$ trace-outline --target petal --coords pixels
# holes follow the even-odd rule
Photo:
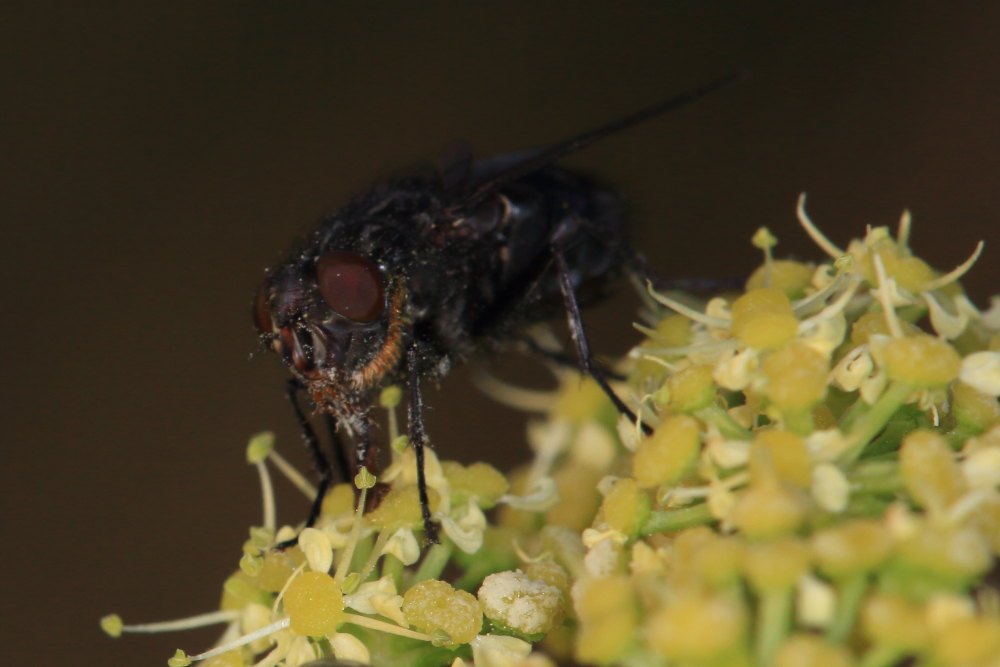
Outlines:
[[[985,394],[996,397],[1000,395],[1000,352],[992,351],[983,351],[973,353],[965,357],[962,361],[959,378],[965,383]]]

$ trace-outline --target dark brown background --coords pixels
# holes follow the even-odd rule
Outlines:
[[[301,461],[297,434],[280,390],[284,372],[274,358],[247,359],[256,344],[247,318],[249,299],[262,272],[310,222],[382,174],[434,155],[452,139],[466,138],[484,154],[542,145],[737,68],[750,70],[749,80],[702,103],[614,138],[566,161],[615,182],[631,203],[637,239],[655,265],[671,276],[741,275],[757,261],[747,239],[766,223],[782,238],[781,252],[818,257],[793,220],[797,192],[808,190],[813,217],[841,244],[868,224],[894,224],[903,206],[915,213],[915,249],[943,268],[958,264],[983,237],[987,253],[969,280],[980,297],[997,286],[1000,77],[995,34],[999,5],[887,2],[863,10],[809,3],[746,3],[739,11],[716,2],[507,3],[293,2],[8,2],[0,12],[3,269],[3,490],[5,599],[0,626],[6,664],[161,665],[176,645],[201,650],[214,633],[108,639],[98,632],[97,618],[114,609],[133,622],[169,618],[213,609],[223,577],[235,566],[247,526],[260,520],[256,475],[242,463],[245,438],[259,429],[277,429],[281,447]],[[464,458],[522,457],[524,416],[495,407],[471,389],[467,371],[428,394],[431,433],[441,451]],[[621,352],[629,342],[630,301],[625,298],[588,314],[600,350]],[[280,510],[286,521],[303,517],[306,502],[287,494]]]

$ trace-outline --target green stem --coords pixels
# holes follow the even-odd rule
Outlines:
[[[847,440],[851,443],[846,452],[842,455],[841,460],[847,462],[856,460],[871,441],[884,427],[914,391],[914,386],[895,380],[883,393],[869,411],[859,418],[847,434]]]
[[[706,502],[689,507],[673,510],[653,511],[640,528],[639,534],[645,536],[663,532],[670,532],[697,525],[707,524],[717,520],[712,515]]]
[[[866,573],[859,573],[837,582],[838,600],[833,620],[826,632],[826,637],[833,642],[842,643],[847,640],[854,626],[860,604],[868,588],[868,579]]]
[[[398,591],[401,584],[401,577],[403,570],[403,564],[397,557],[391,554],[386,554],[383,559],[381,577],[390,576]]]
[[[429,549],[412,580],[411,585],[418,583],[425,580],[438,578],[442,573],[450,558],[453,550],[453,546],[451,542],[446,539],[440,543],[436,544]]]
[[[727,412],[717,405],[712,404],[694,412],[695,415],[704,421],[712,424],[718,428],[720,433],[725,437],[737,440],[750,440],[752,437],[752,433],[744,428]]]
[[[877,496],[857,494],[856,493],[851,496],[845,512],[845,515],[859,517],[882,517],[890,504],[890,500]]]
[[[903,484],[898,461],[867,461],[853,468],[849,475],[852,485],[852,492],[858,494],[891,494],[903,488]]]
[[[758,628],[756,634],[756,652],[758,664],[762,667],[767,667],[773,664],[775,656],[789,629],[792,609],[793,588],[762,592],[758,605]]]
[[[839,426],[843,432],[848,432],[854,427],[855,423],[863,417],[869,410],[869,406],[864,400],[859,397],[843,414],[839,421]]]

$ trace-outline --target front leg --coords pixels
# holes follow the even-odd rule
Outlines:
[[[632,422],[636,422],[636,415],[617,395],[609,385],[600,369],[594,362],[589,346],[566,259],[561,250],[553,245],[551,251],[559,277],[559,283],[567,315],[569,330],[576,349],[580,370],[583,374],[591,376],[612,402],[621,414],[625,415]],[[640,426],[648,436],[653,430],[643,421]]]
[[[328,460],[322,451],[319,440],[299,402],[298,398],[302,385],[297,380],[293,379],[288,381],[286,393],[291,404],[308,450],[313,460],[313,465],[318,475],[318,483],[315,497],[313,499],[308,516],[305,523],[305,527],[313,527],[320,513],[323,499],[332,481],[332,469]],[[297,541],[297,537],[288,544],[282,543],[282,547],[291,546]],[[339,446],[339,442],[333,442],[334,447]]]
[[[420,388],[420,380],[418,368],[418,357],[417,346],[415,342],[409,346],[407,353],[408,383],[407,389],[409,398],[408,415],[408,422],[409,440],[415,451],[416,457],[418,490],[425,533],[425,543],[430,544],[435,544],[439,542],[436,524],[432,521],[430,512],[425,473],[425,464],[424,449],[426,442],[423,418],[423,403]]]

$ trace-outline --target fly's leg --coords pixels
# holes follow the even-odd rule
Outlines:
[[[303,387],[297,380],[292,379],[287,382],[286,394],[291,404],[300,428],[306,446],[313,460],[313,464],[319,476],[317,490],[305,523],[305,527],[313,527],[319,515],[324,497],[332,480],[332,470],[328,460],[322,451],[319,440],[299,402],[299,392]],[[285,549],[295,545],[298,540],[297,535],[276,545],[278,549]],[[334,446],[339,448],[339,440],[334,440]]]
[[[334,459],[334,468],[339,473],[339,477],[341,481],[348,483],[352,483],[351,467],[348,461],[343,444],[338,431],[336,418],[331,413],[325,413],[325,420],[331,449]]]
[[[584,328],[582,318],[565,257],[559,249],[553,246],[551,250],[559,276],[560,289],[562,294],[567,315],[569,329],[577,353],[579,365],[581,372],[592,377],[609,398],[621,414],[625,416],[632,422],[636,421],[635,413],[621,400],[608,384],[601,370],[594,362]],[[652,429],[644,421],[641,425],[643,430],[647,435],[652,433]]]
[[[409,440],[415,451],[416,457],[418,490],[425,533],[425,544],[434,544],[439,543],[437,527],[432,521],[429,506],[425,473],[425,463],[424,448],[426,443],[423,419],[423,404],[419,382],[420,378],[417,368],[417,350],[415,344],[410,346],[407,352],[408,378],[408,394],[409,398],[408,419]]]

